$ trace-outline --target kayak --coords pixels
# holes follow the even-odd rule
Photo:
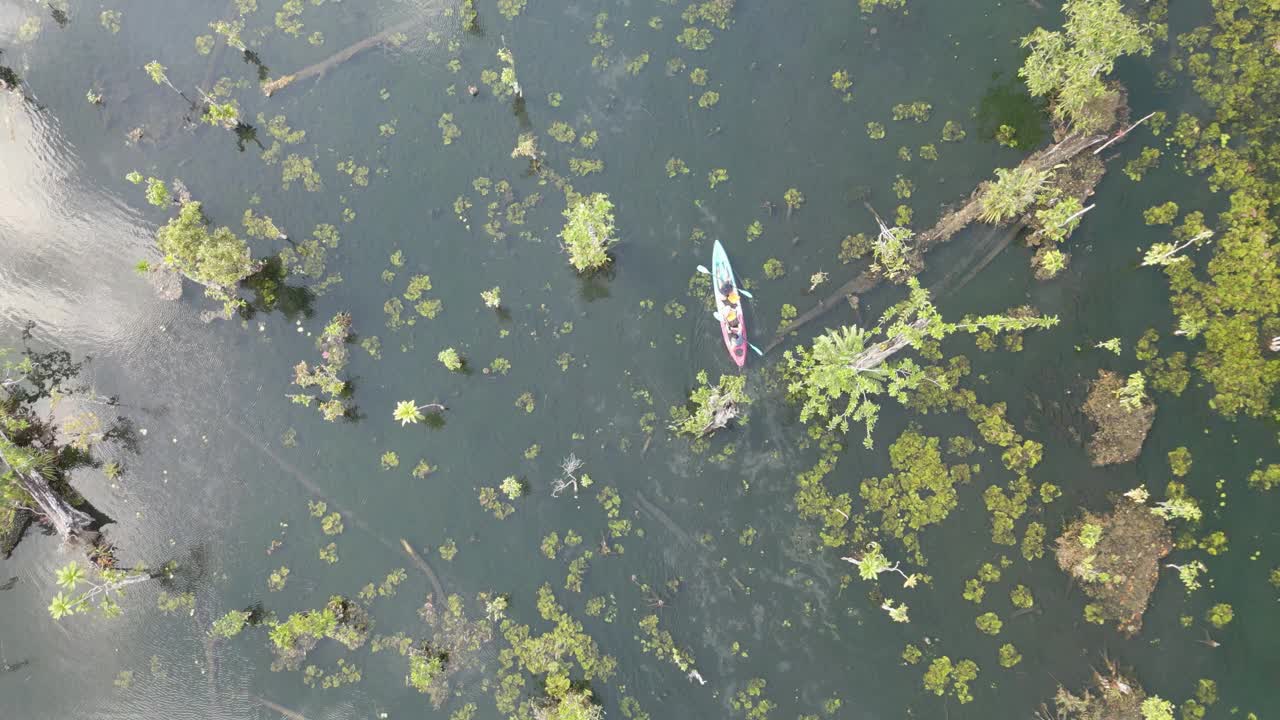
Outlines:
[[[741,296],[735,309],[738,315],[737,338],[733,337],[727,319],[727,313],[731,307],[719,290],[726,282],[730,283],[734,291],[737,291],[736,281],[726,253],[720,242],[716,240],[713,247],[712,272],[712,288],[718,316],[721,320],[722,339],[731,358],[741,369],[745,364],[748,346]]]

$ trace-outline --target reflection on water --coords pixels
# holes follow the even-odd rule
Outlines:
[[[4,263],[0,265],[0,314],[12,328],[37,318],[45,333],[51,328],[59,335],[82,338],[86,345],[126,357],[139,353],[158,335],[159,327],[183,312],[180,306],[158,302],[134,274],[133,265],[150,254],[151,231],[121,199],[106,193],[80,177],[81,164],[75,148],[62,136],[56,117],[9,92],[0,94],[0,117],[4,118],[7,141],[0,144],[0,167],[4,167],[3,190],[0,194],[0,243],[5,248]]]

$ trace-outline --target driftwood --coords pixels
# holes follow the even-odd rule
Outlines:
[[[264,94],[269,97],[294,82],[309,77],[322,75],[332,68],[345,62],[363,52],[386,42],[394,35],[405,32],[422,22],[424,18],[418,17],[396,25],[339,51],[322,61],[306,67],[294,73],[285,75],[273,80],[262,83],[261,88]]]
[[[765,348],[766,353],[784,342],[790,334],[820,317],[850,296],[864,294],[878,285],[884,276],[874,269],[868,268],[838,288],[812,308],[805,312],[781,329]],[[986,186],[985,182],[972,192],[965,204],[943,216],[934,227],[916,236],[916,253],[921,256],[946,241],[977,219],[982,209],[982,197]],[[1085,136],[1072,134],[1056,144],[1032,153],[1019,166],[1047,172],[1060,164],[1070,160],[1094,145],[1108,138],[1104,135]]]

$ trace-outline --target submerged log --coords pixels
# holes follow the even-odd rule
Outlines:
[[[254,695],[254,699],[264,707],[277,713],[289,720],[308,720],[302,714],[260,696]]]
[[[850,296],[864,294],[877,286],[883,278],[882,274],[873,268],[868,268],[835,290],[813,307],[782,328],[765,348],[766,353],[783,343],[788,335],[820,317]],[[985,181],[973,191],[965,204],[945,214],[934,227],[916,236],[915,254],[921,256],[938,245],[944,243],[979,217],[982,207],[982,199],[986,185]],[[1033,153],[1024,160],[1019,167],[1047,171],[1074,158],[1098,143],[1107,139],[1106,135],[1077,135],[1073,134],[1053,145]]]
[[[294,73],[263,83],[261,87],[264,94],[269,97],[294,82],[309,77],[322,75],[332,68],[345,62],[363,52],[386,42],[394,35],[405,32],[422,22],[424,18],[418,17],[394,26],[341,50],[322,61],[306,67]]]

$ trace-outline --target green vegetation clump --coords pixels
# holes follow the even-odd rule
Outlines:
[[[1140,182],[1148,171],[1158,166],[1161,155],[1160,149],[1153,147],[1146,147],[1141,151],[1140,155],[1127,163],[1123,170],[1124,174],[1132,180],[1136,182]]]
[[[282,176],[283,188],[286,190],[290,189],[294,181],[301,180],[304,188],[308,192],[317,192],[322,189],[323,183],[320,175],[314,168],[312,158],[295,154],[288,154],[282,164]]]
[[[450,347],[439,352],[437,358],[450,372],[461,372],[464,368],[465,362],[459,353],[454,348]]]
[[[205,287],[207,296],[223,302],[226,317],[244,304],[236,295],[238,285],[261,268],[261,264],[252,258],[248,245],[228,228],[219,226],[211,232],[199,201],[186,201],[181,204],[177,217],[171,219],[157,231],[157,244],[163,256],[164,264]]]
[[[299,669],[308,652],[323,639],[334,639],[352,651],[362,646],[368,638],[368,615],[360,606],[340,596],[333,596],[323,608],[291,614],[285,621],[272,621],[268,623],[271,646],[277,657],[272,663],[272,670],[288,669],[295,670]]]
[[[815,339],[809,348],[801,347],[784,353],[784,377],[788,383],[788,395],[801,405],[800,421],[821,423],[829,431],[847,432],[852,423],[862,423],[866,429],[864,444],[870,448],[879,408],[877,402],[883,394],[904,403],[908,394],[927,384],[946,389],[946,377],[927,370],[912,359],[892,360],[893,355],[909,348],[936,355],[936,345],[943,337],[959,332],[1017,333],[1028,329],[1053,327],[1058,321],[1056,317],[993,315],[963,318],[959,324],[945,321],[932,303],[928,292],[912,277],[908,282],[909,298],[890,308],[871,330],[850,326],[828,331]]]
[[[957,486],[969,482],[973,468],[964,464],[948,466],[942,462],[938,438],[925,436],[911,428],[899,436],[889,448],[890,462],[895,472],[881,478],[868,478],[861,483],[860,493],[868,514],[879,514],[876,526],[887,535],[900,539],[918,564],[923,564],[918,535],[921,530],[944,520],[957,505]]]
[[[842,100],[847,103],[852,101],[852,95],[850,91],[853,85],[853,82],[847,70],[842,69],[834,72],[831,77],[831,85],[838,93],[842,93]]]
[[[873,242],[864,232],[852,235],[848,235],[842,240],[838,258],[843,264],[847,264],[864,256],[873,251]]]
[[[252,615],[252,611],[236,611],[232,610],[213,622],[209,632],[211,636],[229,639],[238,635],[248,623]]]
[[[283,566],[277,570],[272,572],[268,577],[267,583],[269,592],[275,592],[282,591],[286,584],[288,576],[290,572],[289,568]]]
[[[678,43],[682,46],[690,50],[699,51],[704,51],[709,48],[713,40],[713,35],[709,29],[698,27],[686,27],[676,37]]]
[[[319,395],[295,394],[288,396],[293,403],[309,407],[317,399],[324,398],[316,407],[326,421],[333,422],[345,416],[348,410],[347,400],[350,393],[347,382],[339,376],[345,369],[349,359],[349,352],[346,346],[351,334],[351,317],[349,313],[338,313],[325,327],[317,341],[323,361],[312,368],[304,360],[294,367],[294,384],[306,389],[314,387],[319,391]]]
[[[1255,490],[1266,491],[1270,490],[1280,485],[1280,464],[1272,463],[1261,469],[1254,470],[1250,475],[1248,481],[1249,486]]]
[[[1161,205],[1151,207],[1144,211],[1143,216],[1144,220],[1147,225],[1172,225],[1176,219],[1179,209],[1178,205],[1174,201],[1169,201]]]
[[[509,20],[512,20],[520,14],[526,6],[528,0],[498,0],[498,8],[500,13]]]
[[[786,273],[785,266],[782,261],[776,258],[768,258],[763,265],[762,270],[766,278],[772,280],[782,278]]]
[[[572,201],[564,212],[566,223],[560,234],[571,265],[581,274],[605,268],[611,261],[607,251],[610,246],[617,242],[613,212],[613,205],[606,194],[596,193],[589,196],[579,196]]]
[[[968,659],[963,659],[953,664],[948,656],[942,656],[932,661],[923,678],[924,687],[936,695],[941,696],[949,692],[963,705],[973,700],[968,683],[978,677],[979,669],[976,663]]]
[[[977,617],[975,621],[976,627],[985,634],[996,636],[1000,631],[1002,627],[1002,622],[996,614],[992,612],[987,612]]]
[[[451,144],[462,135],[462,131],[454,122],[454,117],[452,113],[443,113],[438,120],[438,126],[441,130],[442,134],[442,143],[447,146]]]
[[[1216,628],[1222,628],[1231,622],[1234,616],[1233,608],[1230,604],[1224,603],[1218,603],[1211,607],[1206,614],[1205,619]]]
[[[776,708],[776,704],[767,698],[762,697],[764,689],[767,685],[767,680],[758,677],[749,679],[745,688],[736,692],[729,706],[736,712],[742,713],[746,720],[766,720],[770,712]]]
[[[1019,215],[1032,205],[1049,176],[1049,172],[1030,167],[1020,166],[1011,170],[1000,168],[995,171],[997,179],[994,183],[987,184],[981,198],[981,207],[980,220],[993,224],[1009,220]]]
[[[1002,667],[1011,668],[1015,666],[1021,662],[1022,656],[1013,644],[1007,643],[999,647],[999,662]]]
[[[562,143],[572,143],[576,138],[576,133],[570,125],[562,121],[554,121],[548,129],[548,134],[554,139]]]
[[[1135,345],[1135,355],[1138,360],[1146,362],[1146,366],[1143,371],[1144,376],[1151,380],[1151,386],[1156,390],[1178,396],[1184,391],[1190,380],[1190,372],[1187,368],[1187,356],[1185,352],[1179,351],[1172,353],[1166,357],[1159,357],[1157,345],[1160,335],[1153,329],[1147,329]]]
[[[1184,255],[1162,264],[1172,291],[1170,303],[1181,333],[1187,339],[1203,338],[1203,346],[1192,363],[1213,388],[1210,406],[1225,417],[1247,416],[1277,418],[1276,389],[1280,384],[1280,355],[1268,349],[1280,330],[1276,317],[1280,292],[1280,254],[1276,253],[1274,200],[1280,180],[1280,160],[1271,149],[1280,89],[1275,39],[1280,33],[1280,8],[1264,0],[1247,0],[1237,3],[1216,2],[1208,23],[1178,37],[1178,64],[1190,70],[1193,87],[1214,114],[1204,121],[1185,113],[1176,120],[1170,141],[1190,172],[1206,172],[1208,189],[1229,202],[1218,218],[1216,233],[1197,222],[1174,231],[1178,243],[1165,256],[1175,255],[1179,248],[1208,243],[1212,256],[1198,262]]]
[[[893,106],[892,111],[892,116],[895,121],[900,121],[909,119],[919,124],[927,122],[931,116],[932,108],[932,104],[922,101],[918,101],[908,104],[898,104]]]
[[[906,5],[906,0],[858,0],[861,13],[868,14],[881,7],[892,9],[903,9]]]
[[[1115,107],[1120,101],[1115,91],[1108,88],[1104,80],[1119,57],[1136,54],[1148,55],[1152,52],[1151,27],[1141,24],[1127,12],[1119,0],[1066,0],[1062,9],[1067,19],[1062,31],[1050,31],[1038,27],[1020,42],[1030,53],[1019,72],[1032,95],[1051,98],[1053,115],[1081,132],[1099,132],[1115,123]]]
[[[965,139],[967,134],[960,123],[949,119],[944,125],[941,137],[944,142],[959,142]],[[924,156],[922,151],[922,158]]]
[[[616,661],[613,657],[602,654],[596,642],[584,632],[582,624],[567,613],[556,601],[550,585],[545,584],[538,590],[537,605],[540,617],[552,627],[544,633],[536,633],[528,626],[507,619],[501,620],[501,633],[510,646],[501,652],[501,665],[497,680],[496,703],[499,713],[538,717],[561,717],[557,715],[546,716],[546,712],[565,712],[564,719],[587,717],[597,720],[600,714],[574,715],[570,712],[588,712],[589,693],[579,689],[592,680],[608,681],[616,671]],[[539,677],[545,693],[539,697],[520,699],[525,682],[523,671]]]
[[[1168,458],[1171,472],[1178,477],[1183,477],[1189,472],[1192,466],[1192,457],[1190,452],[1184,445],[1168,453]]]
[[[1010,597],[1011,603],[1014,607],[1021,609],[1031,608],[1034,603],[1033,596],[1029,588],[1020,584],[1014,587],[1011,591]]]
[[[710,385],[706,370],[699,372],[696,377],[697,386],[690,394],[687,405],[671,408],[671,421],[669,427],[673,432],[695,438],[703,438],[725,427],[734,420],[739,420],[752,401],[745,391],[746,378],[741,375],[721,375],[716,386]]]

